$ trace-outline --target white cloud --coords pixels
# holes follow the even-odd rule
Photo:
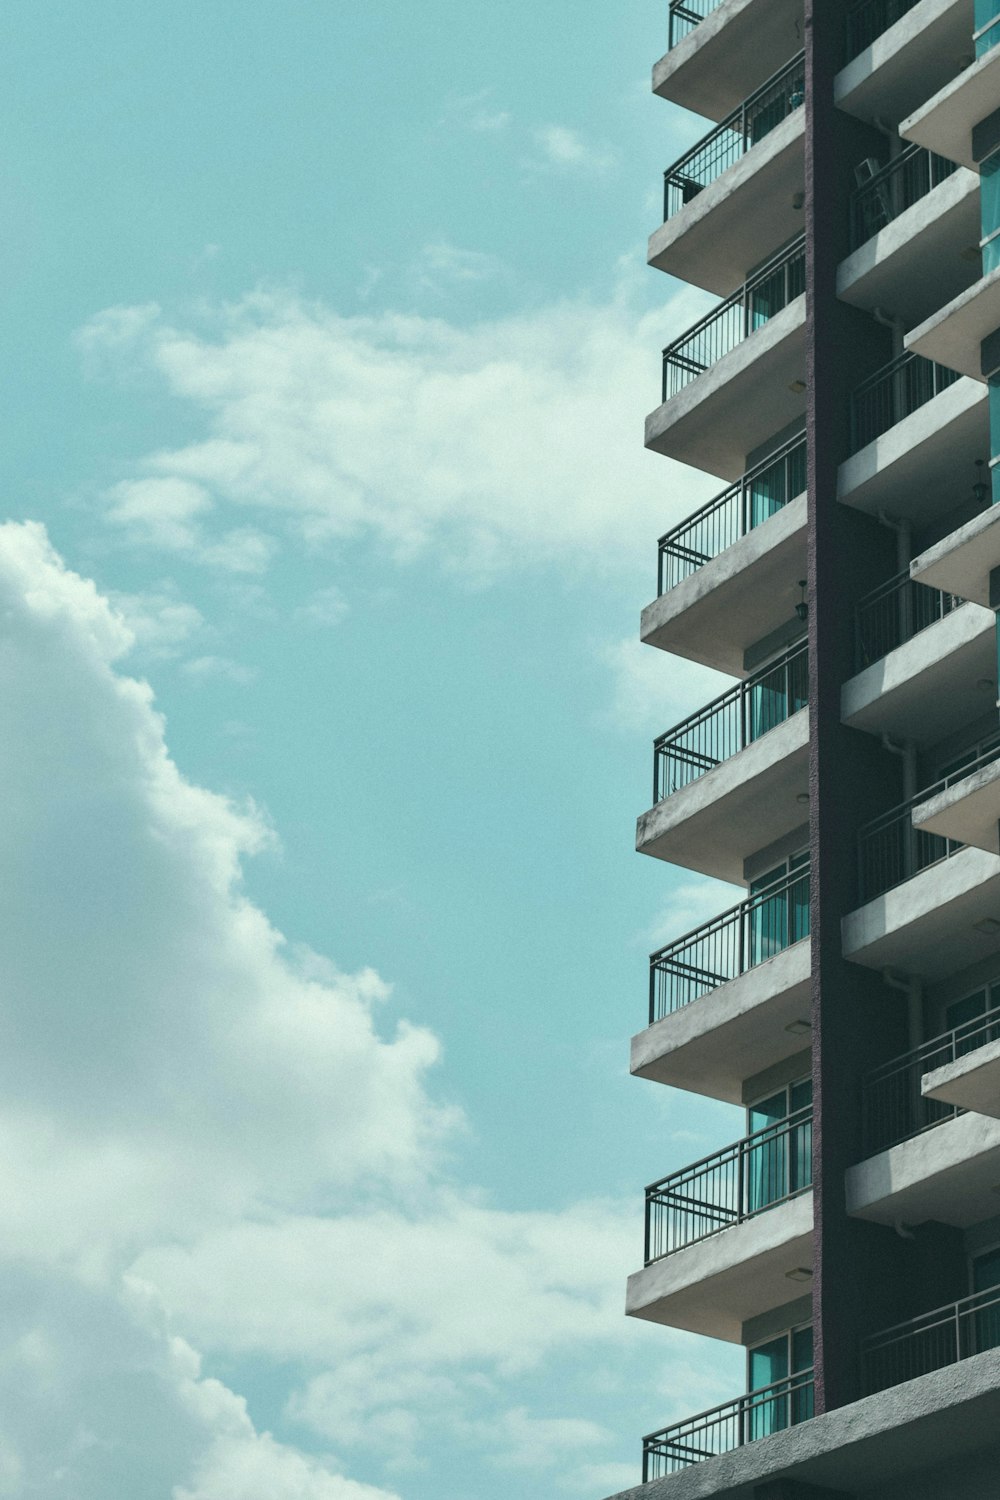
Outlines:
[[[217,680],[222,679],[241,686],[251,685],[256,679],[256,669],[223,656],[210,654],[188,660],[183,665],[182,670],[184,674],[199,681]]]
[[[264,568],[277,531],[308,545],[369,534],[401,562],[433,549],[436,560],[479,577],[525,564],[553,561],[578,572],[632,566],[658,532],[709,496],[719,484],[641,449],[636,414],[657,404],[657,351],[667,328],[697,317],[707,303],[703,294],[684,290],[661,313],[638,314],[624,290],[605,305],[571,302],[467,327],[396,313],[348,318],[289,297],[260,293],[212,316],[201,331],[113,308],[93,321],[81,335],[85,348],[128,370],[141,361],[201,420],[204,435],[186,446],[152,453],[106,497],[110,521],[136,542],[231,567]]]
[[[349,605],[342,590],[334,584],[316,591],[301,605],[296,610],[296,617],[308,624],[322,628],[327,628],[339,625],[349,611]]]
[[[204,628],[204,619],[196,607],[179,599],[174,588],[165,587],[137,595],[117,592],[110,596],[110,602],[117,613],[121,615],[134,636],[136,646],[154,659],[174,658],[188,642]]]
[[[502,274],[504,267],[497,257],[484,252],[460,247],[442,239],[424,246],[415,264],[412,274],[418,289],[435,293],[445,292],[456,286],[476,286],[495,279]]]
[[[604,644],[598,648],[599,657],[610,671],[612,683],[612,702],[605,716],[606,722],[630,735],[647,734],[654,736],[669,729],[731,686],[733,679],[711,668],[642,644],[635,636]]]
[[[497,105],[492,88],[486,88],[468,95],[454,96],[448,100],[438,125],[445,127],[454,123],[475,133],[500,134],[511,126],[513,118],[510,111]]]
[[[560,124],[548,124],[537,129],[534,134],[535,142],[543,162],[551,168],[562,171],[579,171],[599,175],[607,174],[618,164],[617,153],[607,146],[597,146],[587,141],[578,131]]]

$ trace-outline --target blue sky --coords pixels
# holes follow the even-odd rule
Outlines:
[[[599,1496],[636,1481],[640,1432],[724,1397],[740,1382],[738,1353],[623,1319],[624,1275],[640,1261],[642,1185],[740,1133],[737,1113],[628,1079],[627,1037],[643,1023],[648,950],[729,903],[731,890],[635,857],[631,825],[649,796],[651,737],[719,690],[717,675],[639,648],[635,623],[655,584],[655,536],[719,486],[641,451],[641,417],[657,400],[659,345],[705,307],[705,298],[642,267],[663,168],[704,126],[648,95],[648,68],[666,41],[666,4],[556,3],[518,13],[486,5],[182,0],[161,10],[113,1],[16,4],[7,11],[0,50],[6,359],[0,380],[7,507],[0,540],[1,749],[10,801],[0,912],[12,965],[0,1142],[9,1219],[0,1374],[0,1493],[147,1500],[333,1500]]]

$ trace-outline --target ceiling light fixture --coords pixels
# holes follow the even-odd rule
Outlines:
[[[802,1267],[796,1267],[785,1273],[786,1279],[798,1282],[806,1282],[812,1279],[813,1273],[810,1268]]]
[[[801,1018],[793,1021],[785,1025],[784,1029],[786,1033],[793,1035],[802,1035],[810,1033],[812,1028],[809,1020]]]

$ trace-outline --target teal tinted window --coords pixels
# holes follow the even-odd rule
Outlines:
[[[990,237],[1000,230],[1000,153],[994,153],[980,165],[981,212],[981,225],[982,239],[988,242],[983,246],[984,270],[991,269],[987,262],[992,256],[994,266],[1000,250]]]
[[[983,55],[1000,41],[1000,0],[975,0],[974,17],[974,28],[976,55],[978,57]]]

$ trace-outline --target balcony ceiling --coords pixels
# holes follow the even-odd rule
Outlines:
[[[899,128],[902,137],[915,142],[974,170],[977,166],[971,152],[973,127],[998,108],[1000,97],[1000,48],[993,47],[902,121]]]
[[[919,1224],[930,1220],[964,1228],[997,1215],[997,1186],[1000,1182],[1000,1122],[978,1114],[969,1114],[950,1119],[849,1169],[846,1174],[847,1212],[853,1216],[889,1225],[900,1222]]]
[[[906,348],[971,378],[983,381],[980,348],[981,342],[1000,327],[1000,268],[999,266],[933,314],[905,337]]]
[[[711,120],[721,121],[776,72],[783,62],[802,50],[802,0],[726,0],[653,66],[653,93]]]
[[[991,506],[926,550],[911,562],[911,577],[917,581],[953,594],[986,607],[990,607],[990,571],[1000,566],[1000,506]]]
[[[972,60],[973,0],[923,0],[887,30],[837,75],[834,86],[834,99],[839,109],[871,123],[877,118],[897,123],[945,85]]]
[[[931,1098],[996,1119],[1000,1117],[1000,1041],[991,1041],[953,1062],[925,1074],[922,1079],[921,1091],[924,1098]]]

